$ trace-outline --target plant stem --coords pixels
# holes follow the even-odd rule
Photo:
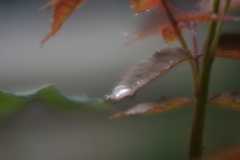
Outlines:
[[[162,0],[161,3],[162,1],[163,8],[164,8],[169,20],[170,20],[171,23],[175,31],[175,32],[177,35],[182,46],[186,51],[187,56],[190,64],[193,76],[194,84],[194,89],[199,88],[198,85],[198,80],[196,72],[194,65],[193,58],[190,51],[189,50],[185,41],[179,28],[178,29],[178,24],[176,20],[174,18],[170,10],[166,1],[167,0]]]
[[[194,54],[193,56],[195,64],[195,68],[197,77],[199,77],[199,70],[200,72],[199,63],[199,58],[200,58],[198,54],[197,40],[196,36],[196,32],[195,30],[196,26],[195,22],[190,22],[190,25],[192,37],[193,44]]]
[[[220,36],[221,30],[219,27],[216,33],[217,22],[212,21],[210,25],[208,35],[204,49],[203,58],[203,64],[200,76],[200,86],[199,90],[195,93],[195,107],[193,120],[191,137],[190,146],[189,158],[190,160],[194,159],[199,158],[201,159],[203,146],[202,145],[203,136],[204,122],[205,115],[206,105],[208,94],[209,82],[212,64],[214,60],[215,53],[217,48],[218,42]],[[212,7],[212,12],[214,13],[218,13],[219,6],[220,2],[220,0],[213,0]]]

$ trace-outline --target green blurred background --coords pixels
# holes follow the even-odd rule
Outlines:
[[[110,93],[127,71],[139,62],[151,56],[154,51],[168,46],[164,42],[161,36],[157,35],[131,44],[127,46],[124,45],[124,33],[128,33],[134,30],[149,12],[134,16],[129,4],[129,0],[89,0],[69,18],[58,33],[39,49],[40,40],[44,37],[50,25],[51,10],[41,13],[37,10],[48,1],[44,0],[0,0],[0,7],[0,87],[2,91],[19,92],[29,90],[51,83],[62,93],[70,95],[85,95],[95,98],[101,98]],[[138,91],[135,97],[107,106],[87,106],[78,112],[62,110],[37,102],[29,104],[16,113],[0,118],[0,159],[7,160],[121,160],[184,160],[188,158],[188,148],[193,109],[191,105],[157,114],[108,120],[108,117],[120,111],[125,110],[138,103],[157,100],[163,96],[185,96],[192,97],[192,79],[188,63],[184,62],[163,75]],[[238,145],[240,140],[240,112],[210,105],[207,110],[205,131],[204,136],[205,156],[214,153],[222,149]],[[213,67],[209,94],[233,90],[240,91],[240,60],[217,58]],[[206,34],[206,24],[202,24],[198,29],[197,35],[201,46]],[[240,33],[239,26],[228,22],[223,32]],[[171,0],[178,6],[187,8],[195,2],[190,0],[182,2]],[[186,37],[190,36],[189,31],[183,31]],[[191,45],[190,38],[187,38],[188,44]],[[172,46],[180,45],[175,42]]]

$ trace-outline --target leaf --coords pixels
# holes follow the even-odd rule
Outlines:
[[[132,0],[130,1],[131,5],[132,9],[133,7],[134,13],[138,13],[154,8],[158,6],[161,2],[161,0]]]
[[[10,93],[0,91],[0,117],[13,112],[18,110],[22,108],[23,105],[30,101],[29,99],[23,98],[19,98]]]
[[[41,42],[41,46],[42,45],[51,37],[58,31],[64,22],[69,16],[73,11],[83,4],[86,0],[53,0],[51,1],[41,8],[41,10],[45,10],[50,8],[54,8],[53,16],[53,20],[52,25],[50,30]]]
[[[132,36],[133,37],[127,36],[127,37],[129,40],[125,43],[126,45],[129,44],[134,41],[139,40],[152,36],[152,35],[161,34],[165,28],[166,28],[170,25],[161,25],[157,27],[153,32],[149,33],[143,33],[134,37]]]
[[[52,85],[46,85],[36,89],[28,91],[12,93],[8,92],[1,92],[0,90],[0,117],[3,115],[10,113],[21,108],[21,106],[26,104],[34,100],[42,101],[50,105],[52,105],[59,108],[70,109],[78,109],[81,107],[88,105],[99,104],[103,104],[103,101],[100,99],[95,99],[89,98],[83,95],[84,96],[69,96],[63,95],[56,90]]]
[[[223,33],[225,34],[222,34],[220,38],[217,53],[216,51],[216,56],[230,58],[240,59],[240,44],[239,46],[240,39],[240,35],[238,34],[229,34]]]
[[[240,20],[240,18],[238,17],[223,15],[219,14],[205,13],[200,13],[196,14],[195,13],[191,14],[185,14],[181,15],[178,19],[178,22],[195,21],[201,22],[216,21],[232,21],[239,22]]]
[[[163,73],[171,68],[187,59],[186,54],[184,49],[177,47],[175,48],[166,48],[158,51],[153,54],[153,56],[145,61],[141,62],[135,67],[129,71],[119,84],[113,91],[113,92],[108,98],[112,100],[119,100],[125,97],[134,95],[137,89],[143,86]]]
[[[126,36],[127,41],[126,44],[129,44],[134,41],[149,37],[150,36],[158,34],[162,34],[163,29],[164,29],[169,26],[171,26],[171,23],[168,18],[162,5],[161,4],[155,8],[154,9],[152,13],[147,17],[136,31]],[[173,5],[169,3],[168,4],[169,8],[171,9],[172,13],[175,18],[178,18],[178,16],[184,13],[181,9],[177,8]],[[160,17],[162,18],[159,18]]]
[[[164,41],[169,45],[173,42],[178,40],[178,37],[173,27],[171,26],[167,26],[167,27],[163,29],[162,34]],[[181,31],[183,28],[187,28],[186,26],[180,25],[178,27]]]
[[[232,92],[228,92],[218,93],[214,95],[210,98],[209,99],[207,103],[207,104],[212,105],[216,105],[229,108],[234,109],[235,109],[239,110],[240,108],[240,93],[235,91],[230,91]]]
[[[236,148],[233,148],[221,151],[220,153],[215,156],[211,157],[213,158],[207,158],[202,160],[239,160],[240,156],[240,148],[238,147],[234,147]]]
[[[65,96],[61,94],[52,86],[49,86],[43,89],[39,92],[39,97],[40,99],[48,104],[58,107],[69,109],[73,108],[71,109],[77,108],[80,106],[92,103],[101,102],[101,100],[97,99],[92,99],[88,98],[85,96],[79,97],[81,96]]]
[[[124,116],[142,115],[147,114],[155,113],[164,111],[180,107],[185,105],[194,104],[193,100],[189,98],[185,97],[162,97],[161,99],[156,102],[151,102],[141,103],[132,108],[131,108],[126,111],[114,115],[110,118],[118,118]]]
[[[218,49],[216,52],[216,56],[220,57],[231,58],[240,59],[240,52],[238,51],[225,51],[221,49]]]

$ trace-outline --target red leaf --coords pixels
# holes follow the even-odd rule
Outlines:
[[[130,2],[131,4],[132,9],[133,7],[134,13],[139,13],[153,8],[158,6],[161,2],[161,0],[131,0]]]
[[[143,86],[149,82],[150,80],[154,79],[160,75],[174,66],[182,62],[187,59],[186,54],[184,49],[180,48],[165,48],[167,49],[160,50],[156,52],[153,56],[145,61],[141,62],[135,67],[129,71],[119,84],[113,91],[113,92],[109,97],[109,99],[115,100],[119,100],[125,97],[134,95],[137,89]]]
[[[238,17],[229,16],[225,15],[216,14],[206,13],[201,13],[195,14],[196,13],[192,14],[184,14],[179,17],[178,22],[193,21],[205,22],[210,21],[232,21],[239,22],[240,20],[240,18]]]
[[[169,26],[167,27],[164,29],[163,28],[162,34],[163,38],[168,45],[169,45],[173,42],[178,40],[178,37],[173,27]],[[183,26],[179,26],[179,29],[183,29],[185,27]]]
[[[44,6],[43,6],[42,10],[45,10],[50,8],[54,8],[53,19],[52,25],[49,32],[47,34],[41,42],[41,44],[43,44],[58,31],[64,22],[73,11],[83,4],[86,0],[55,0],[51,1]]]
[[[126,35],[127,40],[126,44],[128,44],[134,41],[149,37],[150,36],[158,34],[161,34],[164,28],[165,29],[167,26],[171,26],[171,24],[168,18],[162,5],[160,4],[159,6],[154,9],[154,10],[145,20],[135,32],[127,36]],[[178,18],[178,16],[184,13],[181,9],[177,8],[171,4],[169,2],[168,4],[169,8],[171,9],[172,13],[175,18]]]
[[[218,49],[216,53],[216,56],[221,57],[231,58],[240,59],[240,52],[238,51],[225,51],[221,49]]]
[[[141,103],[132,108],[131,108],[126,111],[114,115],[110,118],[118,118],[124,116],[142,115],[147,114],[155,113],[164,111],[180,107],[186,105],[194,104],[193,100],[189,98],[185,97],[162,97],[159,101],[155,102],[151,102]]]
[[[240,108],[240,93],[239,93],[235,91],[231,91],[231,92],[218,93],[214,95],[208,100],[207,104],[212,105],[216,105],[229,108],[234,109],[235,109],[239,110]]]

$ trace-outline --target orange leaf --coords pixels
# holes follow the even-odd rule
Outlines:
[[[172,24],[171,23],[168,18],[162,5],[160,3],[160,5],[156,7],[152,13],[147,17],[136,31],[126,36],[127,41],[126,44],[129,44],[134,41],[149,37],[150,36],[158,34],[162,34],[163,29],[164,29]],[[183,14],[183,12],[181,9],[177,8],[173,5],[169,3],[168,4],[169,8],[170,8],[173,15],[176,19],[179,15]]]
[[[131,36],[126,37],[129,39],[125,44],[127,44],[125,45],[129,44],[134,41],[146,38],[152,36],[152,35],[161,34],[165,28],[169,26],[170,25],[161,25],[157,27],[153,32],[149,33],[143,33],[137,36],[136,35],[133,39]]]
[[[195,14],[196,13],[192,14],[184,14],[179,17],[178,22],[193,21],[207,22],[208,21],[232,21],[239,22],[240,20],[240,18],[238,17],[229,16],[225,15],[217,14],[205,13],[201,13]]]
[[[240,52],[238,51],[225,51],[222,49],[218,49],[216,53],[216,56],[221,57],[231,58],[240,59]]]
[[[164,111],[180,107],[186,105],[194,104],[193,100],[189,98],[185,97],[162,97],[159,101],[155,102],[151,102],[141,103],[132,108],[131,108],[128,110],[111,116],[111,118],[118,118],[124,116],[142,115],[147,114],[155,113]]]
[[[218,93],[214,95],[208,100],[207,104],[212,105],[216,105],[229,108],[234,109],[240,110],[240,93],[239,93],[235,91],[231,91],[231,92]]]
[[[112,93],[108,98],[112,100],[119,100],[125,97],[132,96],[134,95],[137,90],[141,87],[145,85],[150,81],[156,78],[163,73],[167,71],[171,68],[184,61],[187,59],[185,50],[181,48],[177,47],[175,48],[166,48],[158,51],[154,53],[152,57],[142,62],[141,62],[127,73],[127,74],[121,81],[117,87],[115,87]]]
[[[86,0],[54,0],[52,1],[51,1],[44,6],[43,6],[42,10],[45,10],[50,8],[54,8],[53,16],[53,20],[52,25],[49,32],[47,34],[41,42],[41,46],[43,44],[58,31],[64,22],[73,11],[83,4]]]
[[[178,40],[178,37],[173,27],[170,26],[166,27],[164,30],[163,28],[162,34],[164,41],[169,45],[173,42]]]
[[[161,0],[131,0],[130,2],[131,4],[132,9],[133,7],[134,13],[139,13],[153,8],[157,6],[161,3]]]

